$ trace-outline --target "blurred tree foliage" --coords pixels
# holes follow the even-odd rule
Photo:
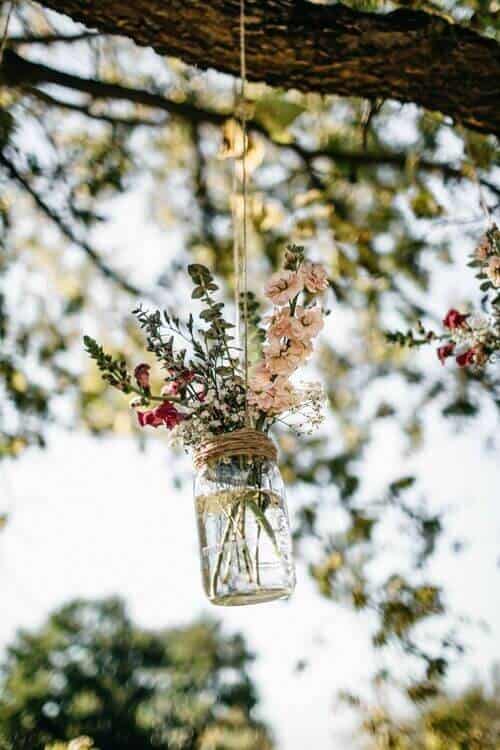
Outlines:
[[[8,651],[2,669],[0,699],[0,747],[4,750],[43,750],[48,744],[53,750],[69,746],[70,750],[87,750],[89,737],[97,750],[139,750],[159,747],[183,750],[270,750],[272,743],[266,726],[252,718],[258,697],[247,669],[252,658],[241,635],[224,635],[215,622],[201,621],[192,625],[160,632],[149,631],[133,625],[120,600],[109,599],[101,601],[73,601],[55,612],[38,632],[21,631]]]
[[[249,85],[250,277],[257,293],[288,240],[307,245],[309,254],[327,263],[336,300],[317,362],[318,374],[328,389],[330,412],[327,428],[318,437],[299,443],[291,436],[280,437],[284,477],[302,503],[295,538],[322,596],[374,616],[374,647],[403,646],[413,669],[409,697],[431,694],[462,647],[454,633],[440,631],[431,648],[423,628],[435,625],[446,608],[445,596],[428,577],[427,566],[443,527],[443,511],[422,501],[416,478],[394,468],[385,489],[372,495],[363,482],[363,462],[374,443],[384,451],[388,435],[399,434],[402,454],[422,447],[429,418],[444,415],[452,431],[481,415],[489,417],[500,404],[494,367],[479,378],[463,370],[444,369],[431,355],[406,351],[386,342],[386,329],[411,327],[420,319],[432,328],[450,305],[469,303],[466,270],[460,278],[460,298],[449,299],[438,283],[455,258],[461,265],[485,226],[477,198],[477,179],[492,214],[500,204],[496,138],[465,130],[441,115],[394,102],[281,91],[255,83]],[[50,423],[73,427],[83,422],[95,434],[132,430],[126,404],[107,390],[81,350],[83,330],[103,341],[109,351],[126,351],[132,365],[143,357],[138,336],[125,314],[140,301],[182,308],[186,298],[180,271],[187,260],[208,263],[233,292],[232,216],[241,214],[240,181],[233,182],[232,157],[241,157],[242,135],[233,118],[234,80],[212,71],[205,73],[135,46],[128,39],[91,32],[41,7],[19,1],[14,10],[0,81],[1,254],[0,309],[0,455],[18,457],[30,445],[43,445]],[[471,0],[436,5],[419,1],[411,5],[442,12],[495,36],[493,3]],[[387,542],[406,537],[396,571]],[[371,0],[355,6],[372,10],[384,8]],[[156,253],[161,232],[163,251]]]
[[[461,694],[446,694],[420,706],[420,711],[413,720],[396,721],[383,708],[370,713],[362,725],[362,733],[365,737],[364,747],[368,750],[496,750],[500,745],[500,683],[497,675],[491,690],[487,690],[481,686],[470,687]]]

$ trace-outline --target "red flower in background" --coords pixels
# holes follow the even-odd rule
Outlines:
[[[455,348],[455,343],[450,343],[442,346],[438,347],[437,351],[437,355],[442,365],[444,365],[446,358],[450,357],[453,353]]]
[[[172,403],[165,401],[154,409],[143,412],[137,412],[138,420],[141,427],[147,426],[148,425],[156,428],[160,426],[165,425],[167,429],[171,429],[180,423],[184,419],[184,415],[175,408]]]
[[[476,349],[472,348],[466,351],[460,355],[456,357],[456,361],[459,367],[463,367],[474,364],[476,357]]]
[[[150,366],[145,363],[140,363],[134,370],[134,376],[139,387],[144,389],[148,389],[150,385],[149,374],[150,370]]]
[[[463,327],[466,322],[468,315],[459,313],[456,309],[450,309],[443,320],[443,326],[451,330]]]

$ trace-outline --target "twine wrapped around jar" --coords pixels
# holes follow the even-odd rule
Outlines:
[[[201,469],[206,463],[226,457],[242,455],[270,460],[276,462],[278,455],[277,448],[271,439],[261,431],[250,428],[244,428],[228,433],[214,436],[202,444],[194,454],[193,461],[196,469]]]

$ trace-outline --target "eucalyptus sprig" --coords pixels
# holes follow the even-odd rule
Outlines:
[[[120,357],[115,357],[106,353],[102,347],[93,339],[89,336],[85,335],[83,340],[85,349],[91,358],[95,360],[102,377],[107,382],[114,387],[126,394],[136,390],[132,385],[131,378],[125,360]]]

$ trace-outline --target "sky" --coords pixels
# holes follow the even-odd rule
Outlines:
[[[306,746],[335,750],[354,747],[349,735],[353,721],[339,707],[334,694],[340,689],[366,691],[371,674],[383,665],[382,658],[397,666],[399,655],[377,656],[369,644],[373,625],[368,615],[354,613],[320,597],[299,559],[297,589],[291,600],[231,609],[213,607],[205,600],[201,585],[193,502],[189,485],[178,491],[172,487],[173,474],[191,472],[187,458],[172,454],[159,433],[148,434],[146,451],[141,451],[132,436],[95,439],[83,432],[51,429],[46,451],[30,450],[17,461],[0,463],[0,513],[7,512],[10,521],[0,535],[0,653],[10,641],[19,627],[39,627],[50,610],[75,597],[100,597],[117,594],[125,598],[134,620],[142,626],[161,628],[186,623],[205,613],[220,618],[228,632],[242,631],[258,657],[252,669],[261,698],[260,715],[272,725],[282,750],[302,750]],[[461,431],[436,417],[430,422],[425,448],[416,456],[404,456],[399,430],[381,426],[365,463],[364,483],[375,492],[398,467],[401,477],[417,471],[422,489],[434,507],[447,509],[446,531],[430,567],[430,576],[444,585],[447,605],[455,617],[466,616],[465,636],[470,648],[452,670],[449,687],[457,689],[473,679],[487,679],[492,664],[500,658],[500,593],[498,573],[500,527],[498,454],[484,451],[484,435],[492,429],[489,418],[476,420],[473,431]],[[162,234],[146,212],[150,186],[146,180],[139,184],[134,195],[120,198],[109,213],[114,220],[99,228],[92,241],[112,254],[113,264],[127,269],[136,283],[152,280],[168,246],[180,247],[180,237]],[[447,271],[446,293],[436,297],[436,310],[463,293],[463,270]],[[403,559],[407,542],[395,532],[386,542],[393,560]],[[292,520],[300,499],[290,492]],[[455,541],[463,543],[460,556],[452,552]],[[137,246],[148,251],[140,254],[140,269],[137,264]],[[296,673],[297,662],[305,661],[305,669]],[[430,366],[440,367],[435,358]]]

